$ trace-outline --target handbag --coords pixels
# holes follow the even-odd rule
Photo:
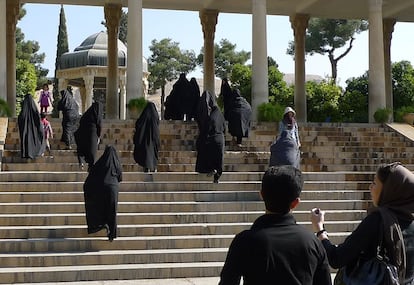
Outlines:
[[[380,239],[377,248],[376,256],[370,259],[365,259],[359,258],[356,264],[352,267],[345,266],[339,269],[334,279],[334,285],[400,285],[398,268],[395,265],[391,264],[383,246],[383,238],[384,236],[383,227],[379,235]],[[388,212],[384,209],[380,209],[380,212],[383,218]],[[405,248],[403,243],[401,249],[405,254]],[[397,229],[401,235],[401,230],[398,226]],[[405,262],[402,269],[405,273]]]

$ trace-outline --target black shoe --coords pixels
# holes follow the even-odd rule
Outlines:
[[[217,170],[213,169],[215,170],[213,170],[206,175],[209,177],[210,177],[217,174]]]

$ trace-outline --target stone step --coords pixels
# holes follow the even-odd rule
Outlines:
[[[97,259],[101,260],[101,264],[111,265],[128,264],[140,264],[163,263],[193,262],[196,260],[199,262],[214,262],[224,260],[227,253],[228,248],[191,248],[187,249],[152,249],[144,250],[105,250],[97,252],[52,252],[38,253],[26,252],[20,253],[0,254],[0,266],[9,268],[16,267],[63,266],[70,266],[74,264],[79,266],[95,264]]]
[[[139,181],[121,181],[119,186],[121,192],[156,191],[202,191],[215,190],[213,191],[227,190],[232,191],[237,188],[236,192],[245,191],[259,191],[261,186],[261,181],[245,181],[229,180],[218,183],[212,183],[210,179],[207,175],[202,175],[199,180],[193,181],[181,181],[177,180],[167,181],[153,181],[149,180]],[[56,182],[52,183],[48,182],[16,181],[18,182],[0,182],[0,195],[8,193],[21,191],[23,196],[26,192],[30,195],[39,194],[56,191],[56,194],[60,195],[64,192],[74,193],[77,192],[82,193],[84,181]],[[340,181],[336,182],[332,181],[305,181],[303,185],[303,190],[316,190],[320,191],[325,190],[331,191],[338,190],[367,190],[371,181]],[[227,175],[224,172],[222,176]]]
[[[145,264],[129,264],[74,266],[62,266],[40,267],[0,268],[0,284],[32,283],[47,282],[55,282],[57,279],[60,282],[83,281],[124,280],[144,279],[165,278],[182,278],[190,276],[197,277],[219,276],[223,262],[191,262],[189,263],[167,263]]]
[[[87,176],[87,172],[81,172],[77,171],[73,172],[61,172],[55,171],[51,172],[47,171],[38,171],[34,172],[30,171],[8,172],[4,171],[0,173],[0,181],[5,182],[46,182],[69,182],[84,181]],[[372,180],[374,176],[374,172],[339,172],[302,172],[306,184],[319,183],[317,182],[327,183],[330,181],[342,183],[344,182],[351,181],[364,182]],[[206,176],[193,172],[176,172],[172,173],[160,172],[153,173],[133,172],[125,172],[123,175],[123,181],[195,181],[206,181]],[[223,181],[261,181],[263,173],[259,172],[228,172],[220,179]]]
[[[257,212],[251,215],[251,221],[239,222],[206,222],[184,223],[161,223],[139,224],[122,224],[118,225],[118,237],[153,236],[186,235],[228,234],[232,234],[240,232],[251,227],[252,221],[264,212]],[[74,238],[97,237],[105,237],[105,230],[91,235],[87,235],[87,228],[84,222],[83,224],[63,225],[28,225],[0,226],[0,239],[22,239],[45,238]],[[366,211],[360,210],[359,211],[353,210],[328,210],[326,216],[329,220],[326,225],[330,232],[343,231],[352,231],[362,218],[366,216]],[[295,217],[300,225],[301,224],[311,231],[312,230],[309,220],[309,211],[295,211]]]
[[[208,248],[227,248],[234,237],[234,234],[225,235],[221,234],[214,235],[210,234],[204,235],[187,235],[175,236],[171,235],[165,236],[143,236],[117,237],[113,242],[109,242],[107,238],[103,236],[102,237],[62,238],[41,238],[19,239],[0,239],[0,251],[4,253],[17,253],[30,252],[34,253],[51,252],[84,252],[108,250],[135,250],[158,249],[182,249],[199,248],[203,247]],[[349,231],[341,233],[337,232],[335,235],[330,233],[330,239],[334,242],[342,241]],[[347,228],[354,228],[349,226],[349,222]]]
[[[181,211],[157,212],[155,209],[150,212],[118,212],[117,217],[119,224],[140,224],[163,223],[198,222],[203,223],[207,222],[211,223],[232,222],[251,222],[259,215],[263,213],[263,210],[249,211],[213,211],[205,212],[195,211],[179,212]],[[30,213],[4,214],[0,214],[0,225],[5,226],[36,226],[47,225],[51,226],[68,225],[81,225],[85,224],[85,213],[53,213],[49,214],[45,213],[36,214]],[[316,200],[314,201],[304,201],[298,206],[298,210],[304,211],[309,213],[310,209],[316,207],[320,207],[326,211],[335,210],[363,210],[368,208],[371,202],[364,200]],[[138,209],[143,206],[140,202],[134,206]]]

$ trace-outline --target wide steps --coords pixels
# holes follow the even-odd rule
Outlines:
[[[19,138],[15,119],[10,119],[2,157],[2,170],[0,176],[0,278],[1,284],[144,279],[191,277],[218,277],[230,243],[236,233],[249,228],[254,220],[264,213],[264,205],[260,198],[261,180],[270,156],[269,147],[278,133],[277,123],[253,123],[249,138],[244,138],[242,148],[238,147],[227,132],[224,160],[224,171],[219,184],[214,184],[211,177],[194,172],[196,158],[195,141],[199,131],[195,122],[160,121],[161,148],[159,164],[155,173],[144,173],[133,159],[133,135],[135,121],[104,121],[101,144],[97,156],[101,156],[106,143],[116,146],[123,168],[123,180],[120,184],[118,210],[118,238],[109,243],[104,230],[94,234],[87,234],[83,192],[83,184],[87,176],[86,168],[80,170],[76,156],[76,146],[69,150],[59,141],[62,130],[59,119],[51,119],[56,136],[52,141],[52,157],[45,156],[30,160],[20,158]],[[333,243],[341,243],[366,215],[366,210],[371,204],[368,187],[380,162],[400,160],[413,170],[414,146],[411,141],[383,126],[372,124],[308,124],[299,125],[303,151],[301,167],[305,181],[300,203],[293,213],[299,224],[311,231],[310,208],[319,207],[326,211],[326,227]]]

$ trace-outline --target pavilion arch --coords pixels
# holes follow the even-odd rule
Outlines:
[[[82,102],[80,110],[82,113],[92,104],[93,92],[94,89],[106,89],[107,81],[107,64],[108,48],[107,44],[108,40],[106,32],[101,31],[88,37],[77,47],[71,52],[64,53],[61,57],[60,68],[56,73],[59,84],[59,90],[63,90],[69,85],[79,87]],[[126,74],[127,48],[123,42],[118,39],[118,72],[120,119],[126,119]],[[142,61],[143,70],[142,85],[142,91],[141,93],[145,97],[148,93],[148,79],[149,73],[146,59],[143,56]],[[140,94],[136,94],[137,98]]]
[[[373,123],[373,113],[380,108],[392,108],[390,47],[394,24],[398,21],[414,22],[414,0],[408,0],[251,0],[208,0],[204,1],[190,0],[26,0],[0,0],[0,97],[7,101],[12,110],[15,110],[15,83],[16,79],[15,70],[16,63],[15,54],[15,32],[20,3],[32,3],[100,6],[104,8],[108,36],[107,97],[107,119],[120,119],[118,94],[119,78],[117,64],[117,35],[122,7],[128,7],[128,52],[126,78],[126,101],[142,92],[142,12],[143,8],[156,9],[198,11],[204,40],[204,55],[203,72],[204,90],[214,91],[214,37],[219,13],[239,13],[252,15],[252,100],[253,116],[257,119],[257,106],[268,101],[268,91],[266,21],[266,15],[282,15],[290,17],[295,43],[295,106],[298,122],[307,121],[305,82],[305,60],[304,39],[309,17],[315,17],[341,19],[368,19],[370,28],[369,33],[369,119]]]

